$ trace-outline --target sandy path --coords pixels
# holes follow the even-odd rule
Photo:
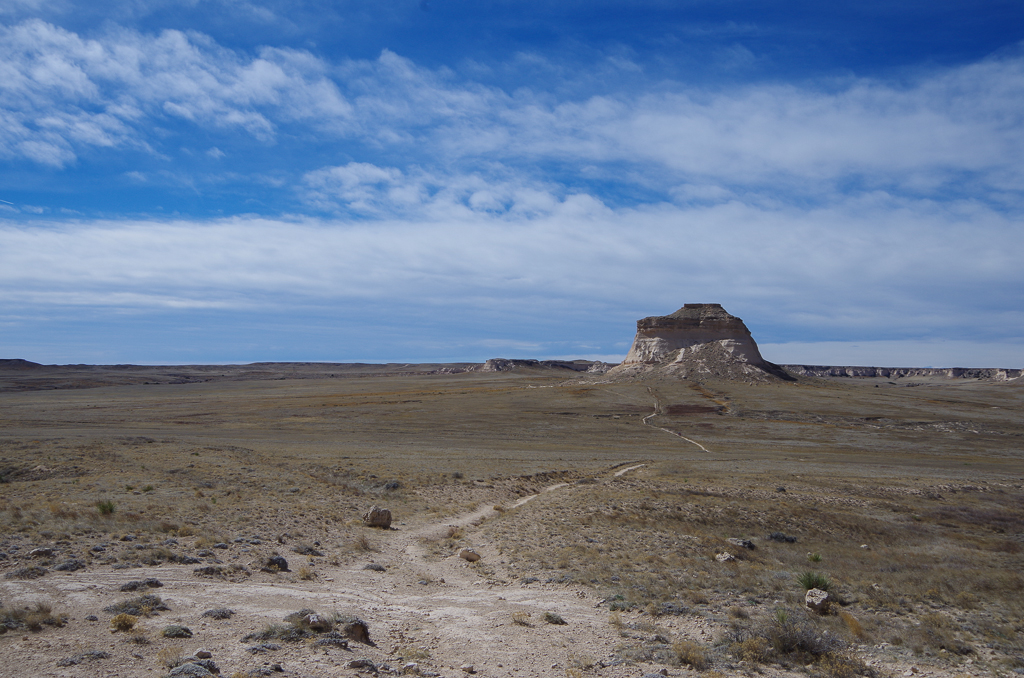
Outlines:
[[[271,575],[256,573],[237,582],[195,576],[192,566],[169,565],[116,571],[106,567],[71,573],[54,573],[33,581],[0,581],[0,596],[5,604],[50,600],[55,610],[67,610],[72,620],[62,629],[16,637],[10,633],[0,639],[0,660],[17,658],[25,675],[73,677],[114,676],[160,676],[167,670],[157,660],[158,651],[173,645],[188,654],[200,646],[211,651],[224,676],[279,663],[287,676],[354,676],[354,670],[344,668],[349,659],[365,658],[397,668],[412,658],[424,672],[451,677],[464,675],[459,666],[473,663],[479,676],[562,676],[573,661],[608,661],[621,638],[608,621],[608,613],[590,590],[575,586],[539,582],[523,585],[512,577],[507,560],[477,527],[489,519],[516,520],[516,509],[542,495],[568,487],[564,482],[518,500],[501,513],[488,505],[444,521],[384,531],[371,536],[380,551],[368,553],[365,561],[332,567],[321,559],[313,566],[318,576],[309,582],[290,574]],[[254,655],[247,650],[254,642],[240,643],[241,636],[282,620],[283,615],[307,607],[322,612],[354,613],[368,622],[376,648],[353,643],[350,650],[315,648],[307,644],[276,641],[281,649]],[[109,633],[104,607],[130,596],[118,590],[126,581],[155,577],[165,585],[151,591],[161,596],[172,610],[143,620],[153,642],[147,646],[124,643],[124,636]],[[451,526],[463,530],[464,541],[481,555],[481,562],[471,564],[455,555],[442,558],[432,554],[429,539],[446,535]],[[63,668],[55,667],[58,659],[89,650],[109,651],[111,658]],[[158,631],[171,622],[190,627],[196,636],[186,641],[161,639]],[[229,620],[218,621],[200,617],[204,610],[227,606],[237,613]],[[600,670],[602,676],[634,676],[639,667],[616,666]],[[220,555],[228,563],[246,564],[247,555],[232,548]],[[561,615],[569,623],[556,626],[543,621],[545,611]],[[302,555],[286,553],[293,571],[304,565]],[[385,573],[361,569],[370,560],[386,566]],[[525,626],[512,621],[516,611],[530,615]],[[644,466],[639,464],[615,471],[615,478]],[[100,621],[84,620],[93,613]]]

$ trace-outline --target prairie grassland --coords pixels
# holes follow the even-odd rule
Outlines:
[[[654,661],[712,671],[735,663],[813,666],[825,676],[871,674],[848,648],[882,645],[940,667],[983,666],[996,674],[1024,668],[1024,450],[1024,386],[1010,383],[931,382],[912,387],[880,380],[803,380],[796,384],[691,383],[660,381],[618,383],[595,377],[527,370],[519,373],[386,376],[320,379],[121,385],[85,389],[0,391],[0,569],[7,578],[59,569],[73,559],[92,569],[173,563],[184,551],[161,543],[171,538],[196,551],[216,552],[219,544],[244,540],[252,558],[316,553],[292,577],[315,580],[314,562],[352,563],[387,549],[394,533],[364,529],[358,517],[374,503],[390,508],[402,530],[497,504],[501,509],[478,529],[499,548],[508,568],[482,563],[481,577],[589,588],[605,599],[612,623],[622,626],[622,661]],[[812,618],[801,610],[806,572],[828,582],[834,614]],[[711,623],[715,632],[698,640],[665,629],[683,615]],[[435,557],[452,554],[468,537],[457,528],[426,542]],[[568,485],[512,509],[513,503],[560,482]],[[56,546],[61,556],[29,558],[30,548]],[[566,671],[595,672],[595,663],[576,657]],[[749,539],[757,548],[737,547],[729,538]],[[613,471],[640,464],[644,466],[617,478]],[[737,559],[723,564],[714,557],[726,551]]]

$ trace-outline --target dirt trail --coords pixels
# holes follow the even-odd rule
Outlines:
[[[622,641],[608,621],[608,612],[590,590],[571,585],[536,582],[523,585],[511,574],[509,561],[478,527],[499,514],[492,506],[483,506],[448,520],[384,531],[370,537],[379,550],[367,553],[365,561],[332,567],[320,560],[315,579],[306,582],[293,575],[255,575],[237,582],[195,576],[192,566],[171,565],[114,571],[107,567],[70,573],[55,573],[35,581],[0,581],[0,595],[4,603],[47,600],[72,618],[63,630],[14,638],[9,633],[0,643],[0,660],[18,657],[26,676],[159,676],[158,649],[176,644],[187,654],[200,647],[210,650],[224,675],[279,663],[288,677],[354,676],[354,670],[343,668],[350,659],[365,658],[400,669],[405,661],[417,661],[423,671],[449,677],[462,676],[461,664],[473,664],[479,676],[563,676],[573,661],[609,661],[614,647]],[[282,621],[283,615],[302,608],[356,614],[368,622],[376,648],[353,643],[350,650],[313,648],[305,644],[275,641],[281,649],[254,655],[247,650],[257,641],[239,642],[243,635]],[[152,645],[132,645],[109,633],[102,608],[132,595],[118,591],[123,582],[152,576],[165,585],[155,590],[172,610],[142,621],[153,640]],[[463,541],[481,555],[480,562],[471,564],[455,555],[439,558],[431,550],[431,539],[446,537],[451,527],[463,531]],[[56,669],[57,659],[92,649],[110,652],[111,659]],[[188,641],[169,641],[158,637],[160,629],[175,622],[190,627],[196,635]],[[516,509],[542,495],[568,487],[562,482],[518,500],[502,512],[502,520],[517,520]],[[233,619],[218,621],[201,617],[203,610],[224,606],[236,611]],[[635,676],[639,667],[612,666],[601,671],[602,676]],[[247,556],[234,548],[220,557],[242,564]],[[562,625],[545,624],[544,613],[558,614],[569,623]],[[302,566],[302,556],[287,553],[293,571]],[[362,569],[368,561],[385,566],[384,573]],[[529,615],[524,626],[512,620],[516,612]],[[615,471],[612,478],[644,466],[640,464]],[[96,623],[84,620],[90,613],[100,616]]]
[[[652,389],[648,387],[648,391],[655,400],[654,411],[642,419],[643,424],[655,429],[660,430],[682,439],[698,447],[705,452],[711,452],[701,444],[672,430],[649,423],[650,419],[662,413],[660,400],[657,395]]]

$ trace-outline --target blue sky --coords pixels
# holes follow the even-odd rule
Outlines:
[[[0,355],[51,363],[194,363],[300,360],[385,362],[476,361],[498,356],[622,358],[640,317],[670,313],[686,302],[718,302],[746,321],[768,360],[809,364],[1024,366],[1024,10],[1018,2],[462,2],[439,0],[382,3],[219,0],[5,0],[0,15]]]

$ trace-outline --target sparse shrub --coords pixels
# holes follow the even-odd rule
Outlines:
[[[316,575],[313,569],[307,566],[303,566],[299,568],[297,574],[298,578],[306,581],[315,579]]]
[[[511,617],[514,624],[526,627],[531,627],[530,615],[524,611],[520,610],[512,613]]]
[[[219,620],[229,619],[234,615],[234,611],[228,608],[215,608],[204,611],[201,615],[201,617]]]
[[[672,644],[672,649],[681,664],[691,666],[697,670],[704,670],[710,667],[711,663],[710,653],[706,647],[702,645],[689,640],[679,640]]]
[[[134,615],[126,613],[119,613],[110,620],[111,627],[116,631],[128,631],[132,629],[138,621],[138,617]]]
[[[154,578],[150,578],[143,580],[136,580],[128,582],[122,585],[119,590],[123,592],[133,592],[141,589],[162,587],[163,585],[160,581]]]
[[[151,641],[148,636],[146,629],[141,626],[135,626],[125,638],[124,642],[137,645],[147,645],[151,643]]]
[[[167,669],[173,669],[185,663],[186,657],[184,651],[180,648],[171,646],[162,648],[157,652],[157,661]]]
[[[851,614],[845,611],[840,611],[839,615],[842,620],[852,635],[859,640],[863,640],[867,638],[867,634],[858,620]]]
[[[4,575],[6,579],[17,580],[28,580],[37,579],[45,575],[48,571],[44,568],[39,566],[28,566],[11,571]]]
[[[823,591],[827,591],[831,585],[831,581],[828,576],[817,572],[808,571],[801,574],[797,577],[798,583],[806,590],[808,590],[816,588]]]
[[[25,608],[4,607],[0,609],[0,635],[10,630],[16,630],[24,628],[34,632],[41,631],[43,626],[49,626],[62,627],[66,622],[66,615],[56,615],[52,613],[52,608],[48,602],[37,602],[32,606]]]
[[[818,563],[822,561],[822,557],[820,553],[808,553],[807,557],[810,562]]]
[[[383,565],[376,563],[369,563],[363,566],[362,570],[368,570],[372,571],[383,572],[387,570]]]
[[[559,614],[552,612],[544,612],[543,619],[546,623],[556,625],[566,625],[567,623]]]
[[[380,550],[367,535],[364,534],[357,537],[353,542],[353,546],[355,550],[367,552],[379,552]]]
[[[177,638],[184,639],[191,638],[193,635],[192,631],[187,627],[180,625],[169,625],[162,630],[161,635],[166,638]]]
[[[138,617],[143,616],[148,616],[155,611],[165,611],[169,610],[160,597],[153,594],[146,594],[144,595],[129,599],[104,608],[104,611],[113,614],[117,614],[124,613]]]
[[[324,556],[324,553],[310,545],[306,544],[300,544],[292,548],[294,552],[302,555],[320,557]]]
[[[767,661],[770,656],[771,650],[771,646],[766,638],[759,636],[754,636],[745,639],[735,644],[734,649],[736,653],[742,660],[754,663],[763,663]]]
[[[100,515],[108,516],[113,515],[116,509],[116,504],[110,500],[102,500],[97,502],[96,506]]]

